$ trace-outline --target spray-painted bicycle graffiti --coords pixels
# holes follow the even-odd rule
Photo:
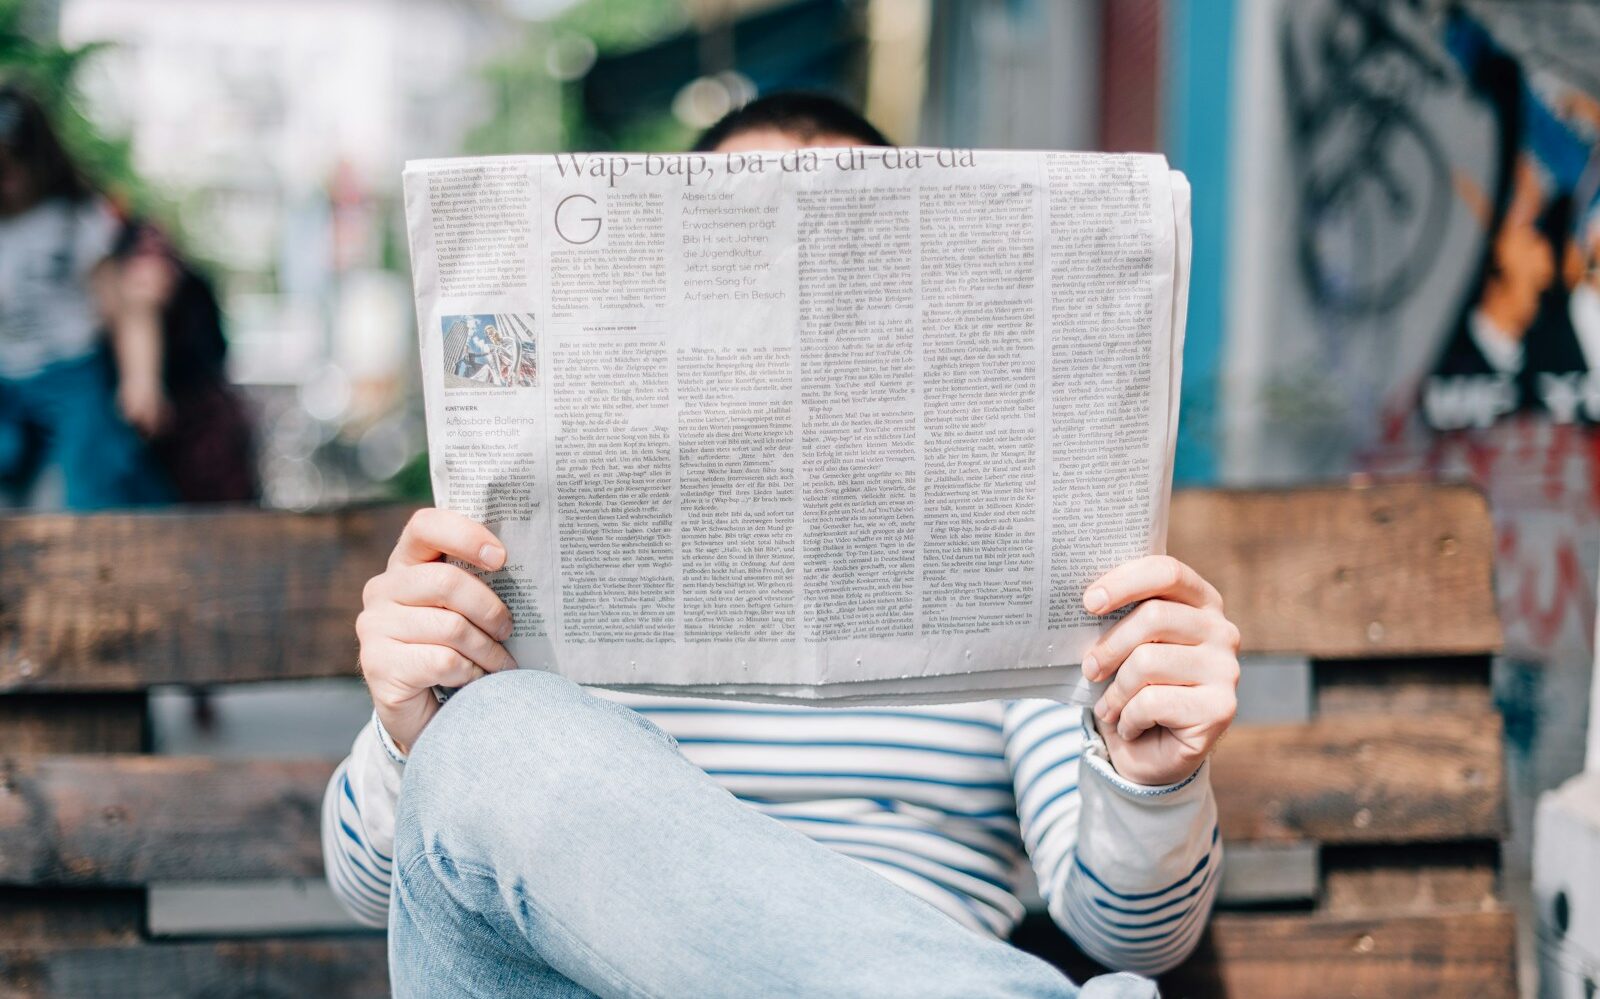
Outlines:
[[[1307,32],[1290,17],[1282,24],[1281,53],[1291,141],[1300,178],[1298,256],[1303,279],[1318,306],[1353,316],[1389,311],[1414,291],[1430,267],[1450,211],[1450,166],[1441,144],[1414,109],[1421,90],[1450,84],[1449,67],[1431,48],[1403,27],[1407,6],[1379,0],[1342,0],[1319,9]]]
[[[1557,423],[1600,423],[1600,99],[1543,68],[1529,69],[1480,22],[1460,7],[1370,0],[1295,5],[1284,23],[1281,48],[1290,127],[1299,182],[1298,257],[1305,288],[1324,315],[1353,321],[1397,315],[1436,267],[1452,213],[1465,213],[1475,230],[1476,256],[1456,257],[1468,267],[1458,299],[1442,302],[1423,330],[1413,309],[1403,330],[1380,323],[1391,334],[1441,336],[1429,367],[1399,403],[1420,413],[1423,424],[1439,432],[1487,426],[1518,412],[1537,412]],[[1433,121],[1418,112],[1428,96],[1448,92],[1482,111],[1490,134],[1482,145],[1487,162],[1452,162]]]

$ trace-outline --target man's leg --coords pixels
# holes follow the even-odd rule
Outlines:
[[[420,738],[409,761],[399,805],[390,945],[396,996],[521,995],[682,996],[1071,997],[1077,989],[1051,966],[1002,942],[978,935],[858,864],[745,806],[678,754],[667,736],[634,712],[589,695],[567,680],[533,670],[490,675],[455,695]],[[1152,995],[1146,982],[1141,993],[1108,991],[1104,995]]]

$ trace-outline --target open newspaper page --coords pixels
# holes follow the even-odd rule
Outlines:
[[[527,156],[411,162],[404,176],[436,502],[486,523],[508,545],[509,565],[487,577],[517,621],[509,649],[522,667],[551,670],[582,683],[684,694],[849,703],[955,700],[1027,694],[1081,701],[1093,696],[1075,666],[1105,624],[1081,609],[1085,586],[1119,561],[1164,549],[1189,256],[1188,186],[1159,156],[851,147],[770,153]]]

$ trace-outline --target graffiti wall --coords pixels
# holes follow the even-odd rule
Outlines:
[[[1241,365],[1254,373],[1230,386],[1233,403],[1251,415],[1229,462],[1234,480],[1307,480],[1351,475],[1444,477],[1474,481],[1490,494],[1498,531],[1497,583],[1508,646],[1496,680],[1511,743],[1517,843],[1525,848],[1533,797],[1582,767],[1600,540],[1600,77],[1600,5],[1351,0],[1297,0],[1278,4],[1254,38],[1260,90],[1252,113],[1277,117],[1272,127],[1243,130],[1281,140],[1240,154],[1266,158],[1272,183],[1253,188],[1256,235],[1271,247],[1233,286],[1243,315],[1255,299],[1261,317]]]
[[[1257,386],[1263,412],[1286,428],[1263,459],[1279,477],[1312,477],[1334,472],[1465,477],[1489,490],[1501,519],[1502,587],[1512,657],[1533,660],[1589,652],[1593,578],[1600,553],[1600,403],[1600,97],[1580,72],[1505,25],[1534,17],[1566,19],[1574,37],[1590,31],[1588,54],[1600,43],[1600,8],[1577,5],[1452,5],[1355,0],[1314,0],[1281,6],[1276,40],[1285,141],[1282,198],[1288,280],[1279,281],[1273,311],[1282,329],[1280,357]]]

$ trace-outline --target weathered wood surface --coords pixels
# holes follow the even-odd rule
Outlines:
[[[1449,911],[1487,911],[1499,908],[1498,889],[1501,843],[1492,841],[1474,843],[1426,844],[1322,849],[1324,881],[1320,911],[1329,915],[1366,917]]]
[[[150,881],[320,876],[318,814],[331,760],[240,760],[133,756],[8,756],[0,759],[0,884],[140,885]],[[1503,786],[1498,723],[1494,717],[1328,718],[1298,725],[1242,726],[1223,740],[1212,765],[1224,838],[1235,841],[1367,843],[1498,839],[1504,832]]]
[[[351,674],[354,670],[352,625],[364,579],[380,570],[410,508],[391,506],[302,515],[247,510],[77,517],[53,515],[0,518],[0,689],[131,689],[154,683],[202,683]],[[1322,658],[1483,654],[1501,642],[1491,587],[1492,530],[1483,496],[1468,488],[1406,484],[1354,490],[1338,488],[1254,492],[1192,491],[1175,495],[1169,548],[1220,586],[1249,651],[1297,653]]]
[[[1513,921],[1507,912],[1490,912],[1369,919],[1340,919],[1294,915],[1249,916],[1225,915],[1215,919],[1195,957],[1162,980],[1164,996],[1294,996],[1302,999],[1405,996],[1414,999],[1456,999],[1461,996],[1504,999],[1515,997]],[[387,995],[383,941],[373,936],[332,940],[210,942],[123,947],[0,948],[0,996],[4,999],[76,999],[114,995],[128,999],[183,997],[274,999],[315,995],[330,998]]]
[[[1313,698],[1318,715],[1427,714],[1447,713],[1476,715],[1495,712],[1491,687],[1491,658],[1486,655],[1385,661],[1318,661],[1313,664]]]
[[[1320,916],[1261,916],[1227,915],[1216,917],[1195,955],[1178,970],[1162,978],[1162,995],[1168,999],[1191,997],[1295,997],[1299,999],[1462,999],[1512,999],[1516,998],[1514,918],[1509,912],[1493,912],[1363,919],[1332,919]]]
[[[1326,843],[1370,843],[1502,838],[1506,831],[1500,721],[1497,715],[1355,716],[1317,719],[1305,724],[1242,726],[1225,735],[1212,758],[1212,782],[1217,794],[1223,838],[1232,840],[1315,841]]]
[[[322,794],[334,763],[321,760],[272,760],[226,761],[201,758],[138,756],[0,757],[0,884],[139,885],[152,881],[322,876],[319,821]]]
[[[354,621],[364,580],[381,570],[410,509],[388,505],[309,515],[247,510],[90,516],[46,515],[0,517],[0,693],[10,690],[129,690],[156,683],[194,683],[355,675]]]
[[[0,751],[11,753],[107,752],[112,753],[136,753],[145,750],[147,737],[146,696],[141,692],[130,693],[24,694],[0,695]]]
[[[1498,650],[1501,640],[1492,587],[1493,532],[1485,498],[1473,488],[1418,483],[1353,489],[1342,487],[1272,491],[1193,491],[1174,494],[1168,548],[1219,587],[1248,652],[1304,654],[1316,658],[1480,654]]]
[[[132,944],[140,939],[146,911],[146,892],[141,889],[76,889],[0,887],[0,948],[24,945],[85,945]]]
[[[384,939],[376,934],[343,937],[293,940],[172,943],[119,947],[0,947],[0,999],[308,999],[377,999],[389,996]]]

